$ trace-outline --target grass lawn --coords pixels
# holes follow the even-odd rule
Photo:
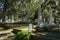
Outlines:
[[[60,33],[50,32],[39,32],[35,33],[35,35],[32,34],[30,40],[60,40]]]

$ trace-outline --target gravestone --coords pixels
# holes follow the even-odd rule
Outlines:
[[[59,3],[59,1],[56,1],[56,5],[60,4]]]
[[[45,0],[41,0],[44,2],[45,2]]]
[[[0,19],[0,22],[2,22],[2,19]]]
[[[50,18],[49,25],[54,25],[54,9],[51,9],[50,12]]]
[[[39,9],[38,12],[38,25],[39,27],[43,27],[44,26],[43,23],[42,14],[42,10],[40,4],[38,8]]]
[[[28,29],[29,32],[32,32],[32,24],[29,24]]]
[[[11,23],[11,19],[9,17],[8,22],[9,23]]]
[[[24,17],[23,21],[25,22],[29,22],[28,18],[26,17]]]
[[[8,18],[9,17],[5,16],[5,23],[8,23]]]
[[[14,16],[12,14],[11,19],[11,23],[14,23]]]

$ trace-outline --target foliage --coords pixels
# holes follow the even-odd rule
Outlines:
[[[44,17],[48,19],[49,21],[50,12],[49,11],[50,9],[54,9],[55,11],[54,15],[55,19],[55,20],[60,18],[59,17],[58,15],[60,15],[59,13],[60,13],[59,10],[60,12],[60,7],[59,3],[60,1],[58,0],[44,0],[46,1],[42,0],[2,0],[0,1],[4,3],[4,10],[0,11],[0,15],[2,19],[2,16],[5,17],[5,15],[11,16],[13,13],[16,20],[17,16],[19,18],[26,17],[30,19],[34,19],[35,15],[37,17],[35,14],[39,15],[38,14],[38,8],[39,10],[38,5],[38,4],[41,5],[42,9],[43,9]],[[56,5],[57,3],[58,1],[58,5]],[[56,12],[57,10],[58,12]],[[4,11],[4,12],[3,13],[3,11]],[[4,19],[4,18],[3,17],[3,19]]]
[[[16,40],[29,40],[30,34],[27,30],[23,30],[25,31],[18,32],[16,38]]]

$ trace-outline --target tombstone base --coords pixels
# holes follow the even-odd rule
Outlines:
[[[44,27],[43,23],[41,23],[37,26],[40,27]]]
[[[44,22],[40,24],[39,27],[48,27],[48,23],[46,22]]]
[[[48,25],[50,26],[55,26],[57,24],[52,23],[50,24]]]

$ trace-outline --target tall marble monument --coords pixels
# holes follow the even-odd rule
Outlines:
[[[50,18],[49,25],[54,25],[54,9],[51,9],[50,12]]]
[[[43,23],[42,14],[42,10],[40,5],[39,4],[38,11],[38,25],[39,27],[43,27]]]

